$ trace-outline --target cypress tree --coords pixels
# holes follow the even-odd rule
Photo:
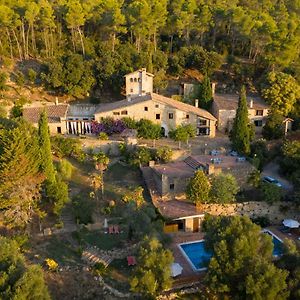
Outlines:
[[[237,151],[242,154],[246,155],[250,153],[250,128],[249,126],[250,122],[248,116],[248,110],[246,96],[246,91],[244,86],[242,86],[239,99],[238,106],[234,120],[233,127],[230,136],[232,143],[233,149]]]
[[[43,111],[40,116],[40,118],[38,124],[38,134],[39,138],[40,154],[41,157],[40,166],[41,171],[45,174],[48,183],[54,183],[55,181],[55,171],[52,159],[51,148],[50,137],[48,125],[47,112]]]
[[[211,82],[207,74],[206,74],[201,85],[200,91],[201,95],[200,98],[201,96],[200,104],[202,108],[206,108],[207,110],[210,106],[212,101],[213,96],[212,95],[212,89]]]

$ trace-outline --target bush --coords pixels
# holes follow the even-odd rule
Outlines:
[[[161,147],[157,149],[156,154],[156,159],[161,162],[163,163],[167,163],[167,162],[171,161],[173,153],[173,151],[170,147],[164,146],[166,147]]]
[[[73,211],[76,221],[80,224],[85,224],[92,223],[92,215],[94,208],[95,204],[87,195],[84,199],[82,196],[78,195],[79,196],[76,196],[72,199]]]
[[[66,159],[62,159],[59,163],[57,167],[58,170],[63,179],[68,180],[72,177],[72,175],[74,168],[72,164],[67,160]]]
[[[280,201],[282,197],[282,189],[274,184],[270,183],[263,182],[260,187],[261,190],[263,194],[263,200],[269,203],[270,204]]]
[[[37,76],[37,75],[36,71],[31,68],[29,68],[28,71],[27,75],[30,82],[30,83],[34,84],[36,80]]]
[[[23,112],[23,106],[19,105],[20,104],[15,104],[11,110],[11,117],[13,118],[17,118],[22,116]]]
[[[123,123],[125,124],[126,128],[131,129],[136,129],[137,127],[137,123],[133,118],[127,117],[123,117],[125,118],[122,118]]]
[[[25,83],[25,78],[24,74],[20,71],[19,70],[16,74],[16,82],[18,86],[23,87]]]
[[[134,166],[145,165],[146,165],[150,162],[149,161],[153,159],[153,157],[151,152],[148,148],[144,147],[139,147],[137,150],[130,155],[129,156],[129,163]]]
[[[109,139],[107,134],[104,132],[100,132],[98,136],[99,140],[101,140],[105,141]]]
[[[72,157],[80,160],[84,154],[79,140],[70,138],[66,138],[56,135],[58,136],[51,137],[51,144],[52,150],[55,154],[56,155],[61,158],[66,157]]]
[[[155,124],[151,121],[147,119],[141,119],[137,124],[138,137],[148,139],[159,139],[161,136],[161,129],[160,125]]]
[[[262,227],[263,228],[267,227],[271,225],[270,219],[266,216],[257,216],[259,217],[251,218],[252,222]]]

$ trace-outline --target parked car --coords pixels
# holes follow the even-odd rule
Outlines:
[[[246,161],[246,157],[242,156],[238,156],[237,158],[236,156],[236,161],[239,162],[245,162]]]
[[[273,184],[281,188],[283,188],[283,185],[276,179],[270,176],[267,176],[263,177],[262,181],[264,182]]]

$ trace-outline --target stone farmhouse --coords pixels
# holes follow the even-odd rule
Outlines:
[[[198,101],[195,101],[195,106],[153,93],[153,79],[154,75],[146,72],[146,69],[142,69],[125,75],[126,87],[126,99],[120,101],[95,105],[90,105],[84,104],[74,105],[60,104],[44,106],[49,116],[50,132],[53,134],[57,133],[66,134],[91,134],[91,124],[94,120],[100,122],[102,118],[110,117],[116,119],[120,119],[124,117],[131,117],[137,121],[141,119],[148,119],[160,125],[165,136],[168,136],[169,131],[176,128],[178,125],[187,124],[191,124],[195,126],[197,135],[205,135],[211,137],[215,137],[216,125],[217,119],[209,112],[198,107]],[[40,107],[29,107],[24,109],[24,118],[33,123],[37,124],[40,114],[44,108]]]
[[[225,133],[229,133],[232,128],[238,105],[239,96],[234,94],[221,94],[215,93],[212,107],[212,111],[213,115],[217,118],[217,126],[218,130]],[[248,112],[250,121],[254,124],[256,133],[261,133],[262,129],[266,122],[269,110],[269,106],[259,97],[255,97],[247,96],[248,106]]]
[[[65,134],[67,131],[66,124],[67,116],[69,105],[65,104],[58,104],[57,104],[33,106],[34,107],[25,107],[23,110],[23,118],[34,125],[36,127],[38,127],[38,123],[39,119],[41,113],[45,110],[48,116],[48,120],[49,128],[51,134]]]
[[[190,156],[182,161],[171,162],[163,165],[151,165],[152,175],[153,180],[155,183],[156,189],[162,200],[179,199],[185,199],[185,193],[188,182],[194,174],[196,170],[202,169],[207,175],[218,174],[221,172],[228,172],[235,176],[240,186],[245,186],[248,176],[253,170],[253,166],[243,158],[239,158],[228,155],[221,154],[216,156],[208,155],[202,155]]]
[[[100,104],[98,109],[95,113],[95,120],[100,122],[102,118],[111,117],[115,119],[119,119],[123,117],[130,117],[136,120],[144,119],[148,119],[161,126],[165,136],[167,136],[170,130],[175,129],[177,125],[187,124],[191,124],[195,126],[197,130],[197,135],[205,135],[211,137],[215,137],[216,122],[216,118],[207,111],[198,107],[198,101],[195,102],[195,106],[184,103],[152,92],[153,90],[153,74],[147,73],[145,69],[141,69],[132,73],[125,75],[126,81],[126,98],[125,100],[104,104]]]

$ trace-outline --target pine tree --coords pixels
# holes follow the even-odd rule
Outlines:
[[[51,148],[50,138],[48,125],[47,114],[44,110],[40,116],[39,122],[38,125],[38,133],[39,139],[40,153],[41,157],[40,164],[41,171],[45,174],[46,178],[49,183],[54,183],[55,181],[55,171],[52,159]]]
[[[230,136],[230,138],[232,142],[233,149],[237,151],[242,154],[246,155],[250,153],[250,125],[249,127],[250,122],[248,116],[248,112],[245,87],[243,86],[241,89],[238,105],[235,118],[234,121],[232,130]]]
[[[208,109],[211,105],[213,96],[212,95],[212,88],[210,79],[207,74],[206,74],[201,85],[200,90],[200,107]]]

